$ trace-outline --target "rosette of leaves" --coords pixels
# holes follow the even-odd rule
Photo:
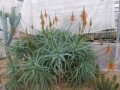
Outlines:
[[[34,52],[32,56],[28,54],[27,61],[14,60],[12,64],[10,61],[7,65],[8,69],[5,74],[5,76],[9,78],[10,79],[7,83],[6,86],[7,90],[23,90],[21,89],[28,90],[54,90],[55,88],[55,83],[56,79],[55,79],[54,75],[52,75],[50,68],[42,65],[41,60],[42,59],[44,59],[39,51],[38,52]]]
[[[83,84],[87,84],[85,85],[89,84],[89,80],[93,78],[94,77],[94,73],[93,72],[95,69],[95,60],[96,58],[94,53],[92,49],[91,48],[90,43],[88,42],[83,38],[79,38],[79,36],[77,35],[73,35],[69,42],[69,48],[68,52],[72,54],[71,55],[70,58],[68,55],[67,59],[69,63],[69,67],[68,72],[67,74],[66,72],[67,82],[75,88],[80,88]]]
[[[23,56],[28,54],[31,55],[32,55],[32,54],[35,49],[35,44],[34,44],[29,40],[27,43],[26,39],[20,38],[22,39],[20,39],[12,44],[9,49],[9,50],[14,58],[17,58],[21,60],[25,57]],[[29,46],[28,47],[28,45],[29,45]]]
[[[90,79],[94,77],[93,71],[95,70],[95,65],[94,67],[95,61],[95,55],[92,50],[89,42],[87,42],[84,38],[80,38],[79,35],[75,34],[73,34],[69,31],[54,29],[48,30],[50,29],[46,29],[37,33],[37,34],[32,36],[28,39],[23,39],[19,40],[12,45],[11,51],[12,53],[13,51],[15,59],[17,57],[20,63],[21,61],[23,64],[24,62],[23,67],[27,67],[31,68],[33,66],[30,66],[35,64],[28,64],[34,62],[35,62],[38,56],[40,64],[39,62],[38,65],[48,68],[49,72],[51,73],[48,74],[51,74],[55,77],[57,77],[57,82],[60,76],[64,83],[69,83],[67,84],[77,88],[81,88],[79,87],[84,84],[88,84]],[[26,70],[25,72],[21,74],[25,75],[20,79],[18,80],[20,81],[29,79],[25,73],[27,72]],[[34,60],[26,60],[28,59],[23,56],[26,55],[29,59],[30,57]],[[40,54],[37,56],[35,55],[34,52],[38,52]],[[45,74],[49,77],[52,77],[47,74]],[[32,72],[32,69],[28,71],[30,72]],[[22,72],[22,68],[21,70],[17,70]],[[36,82],[37,85],[40,82]],[[23,57],[25,60],[22,61]],[[24,66],[24,65],[30,65],[29,66]],[[36,73],[33,75],[36,75],[37,71]],[[31,77],[33,78],[32,75]],[[27,78],[24,78],[25,77]]]

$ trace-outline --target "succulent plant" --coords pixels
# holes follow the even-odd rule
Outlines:
[[[3,31],[4,37],[4,41],[6,52],[6,54],[9,59],[10,60],[11,60],[10,57],[9,50],[8,52],[8,47],[10,44],[12,40],[14,35],[14,31],[17,26],[19,23],[21,18],[21,14],[19,12],[17,16],[15,13],[15,7],[12,7],[11,9],[11,13],[10,14],[5,12],[0,11],[0,17],[2,25],[2,28],[0,28],[0,31]],[[7,20],[8,22],[7,18],[8,20],[9,18],[10,30],[8,28],[8,24]]]
[[[95,83],[95,90],[117,90],[119,86],[119,83],[116,83],[117,75],[114,75],[111,81],[110,80],[109,78],[105,78],[105,74],[99,74],[98,70],[99,72],[99,65],[97,64],[96,66],[96,70],[95,75],[96,77],[94,81]],[[100,81],[99,79],[100,77]]]

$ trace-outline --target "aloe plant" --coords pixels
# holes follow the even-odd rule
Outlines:
[[[97,90],[117,90],[119,86],[119,83],[115,83],[116,81],[117,76],[115,75],[114,75],[112,80],[110,82],[110,79],[108,77],[106,80],[105,75],[103,75],[99,78],[101,78],[101,82],[98,80],[95,81],[96,87]]]
[[[109,78],[105,78],[105,74],[107,73],[103,74],[99,74],[99,66],[97,63],[96,67],[96,71],[95,74],[96,78],[94,80],[95,86],[95,90],[117,90],[119,86],[119,83],[116,83],[117,75],[114,75],[111,81],[110,80]],[[100,77],[100,81],[99,79]]]
[[[19,61],[17,63],[21,64],[22,62],[21,69],[17,70],[17,71],[21,72],[25,70],[26,71],[16,80],[18,81],[22,81],[29,82],[28,85],[30,84],[31,86],[33,85],[37,87],[36,83],[43,86],[47,86],[47,82],[49,81],[46,81],[46,83],[39,83],[36,79],[36,81],[33,80],[36,78],[35,77],[40,79],[41,78],[35,75],[40,73],[36,71],[37,68],[32,68],[30,67],[37,67],[38,65],[38,70],[40,65],[41,69],[44,69],[44,67],[48,68],[48,71],[46,72],[49,72],[48,76],[45,78],[43,78],[44,80],[47,79],[49,80],[47,77],[51,77],[51,75],[55,77],[56,77],[57,80],[56,83],[58,84],[60,79],[63,83],[66,83],[74,88],[73,90],[75,90],[75,88],[80,88],[83,84],[89,84],[89,80],[94,77],[94,73],[93,72],[95,69],[95,55],[91,48],[90,44],[84,38],[80,38],[79,35],[75,34],[73,34],[69,31],[60,30],[52,28],[51,30],[47,29],[43,31],[38,32],[37,34],[30,37],[28,39],[22,38],[11,45],[10,50],[11,51],[13,55],[13,59],[15,59]],[[34,81],[34,83],[30,82],[30,80]],[[42,74],[47,75],[47,74],[41,73],[41,75],[42,77]],[[51,84],[51,86],[54,81],[54,80]],[[9,72],[10,70],[6,71]],[[32,69],[28,70],[30,68]],[[20,78],[21,76],[21,79],[18,79]],[[39,53],[38,55],[36,54]],[[19,87],[19,82],[18,85]],[[37,59],[37,63],[36,61]],[[34,71],[34,75],[33,73]]]
[[[5,12],[0,11],[0,19],[1,17],[2,28],[0,28],[1,31],[3,31],[4,37],[4,41],[6,52],[6,54],[9,59],[10,61],[11,59],[10,54],[8,48],[8,47],[10,44],[12,40],[14,35],[14,31],[17,26],[19,23],[21,18],[21,14],[19,12],[17,16],[15,13],[15,7],[12,7],[11,9],[11,13],[10,14]],[[10,29],[11,30],[8,30],[8,26],[7,22],[8,24],[7,19],[9,19]]]
[[[12,63],[10,62],[7,63],[8,70],[7,71],[4,75],[10,79],[7,83],[6,86],[7,90],[23,90],[21,89],[28,90],[55,90],[55,85],[56,79],[52,73],[51,72],[51,68],[50,68],[46,66],[42,65],[41,60],[45,58],[43,57],[41,52],[39,51],[42,49],[39,49],[39,50],[33,53],[33,55],[28,55],[27,61],[25,60],[24,59],[21,63],[21,60],[15,59],[14,59]]]

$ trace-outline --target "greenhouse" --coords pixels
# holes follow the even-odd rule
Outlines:
[[[120,90],[120,13],[120,0],[0,0],[0,90]]]

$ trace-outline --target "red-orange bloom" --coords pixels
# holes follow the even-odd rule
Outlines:
[[[115,67],[114,63],[111,63],[107,64],[106,68],[110,70],[114,70],[115,68]]]
[[[16,34],[16,30],[13,30],[13,34]]]
[[[109,44],[108,45],[106,48],[107,53],[111,52],[111,48]]]
[[[54,20],[57,24],[58,21],[58,18],[55,14]]]
[[[50,29],[52,26],[52,22],[50,22],[49,25]]]
[[[88,17],[87,16],[87,14],[84,8],[83,9],[81,16],[80,14],[81,19]]]
[[[74,19],[75,21],[75,17],[72,11],[72,14],[70,18],[70,19],[73,23]]]
[[[44,17],[47,18],[48,16],[47,12],[46,14],[46,9],[45,12]]]
[[[83,25],[86,25],[87,23],[87,21],[83,21]]]
[[[86,11],[85,10],[83,6],[83,10],[81,15],[80,16],[82,20],[83,25],[84,27],[87,23],[86,19],[87,15]]]
[[[49,16],[49,26],[51,29],[52,25],[51,18]]]
[[[82,19],[87,17],[87,14],[84,10],[80,16],[81,18]]]
[[[110,57],[109,65],[108,63],[106,66],[106,68],[110,70],[114,70],[115,69],[115,65],[114,65],[112,57]]]
[[[44,26],[45,22],[44,20],[41,20],[41,25]]]

